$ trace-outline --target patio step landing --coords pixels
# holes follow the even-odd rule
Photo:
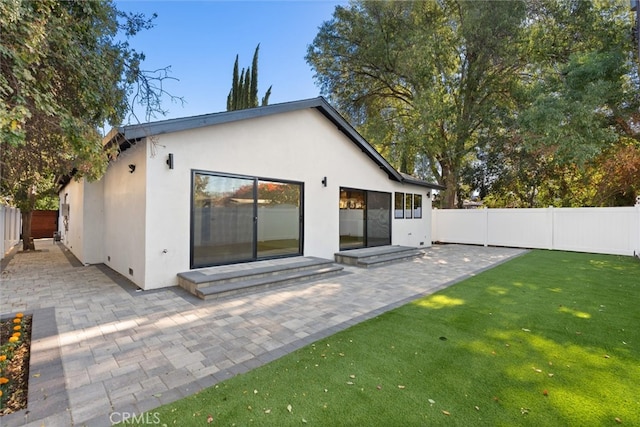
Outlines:
[[[400,246],[388,246],[374,247],[359,249],[347,250],[335,253],[335,262],[342,264],[351,265],[364,268],[375,267],[398,262],[410,260],[421,256],[425,253],[420,249],[414,247]]]
[[[216,299],[229,296],[246,294],[288,284],[314,280],[342,272],[343,267],[335,264],[330,260],[313,257],[296,257],[261,261],[205,268],[178,273],[178,282],[181,287],[202,299]]]

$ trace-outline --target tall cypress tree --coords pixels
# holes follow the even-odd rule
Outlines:
[[[259,49],[260,45],[258,44],[255,50],[252,62],[251,73],[250,72],[251,77],[249,85],[249,99],[251,104],[257,106],[258,104],[258,61]]]
[[[248,108],[258,106],[252,104],[251,93],[250,95],[251,81],[251,76],[250,69],[247,69],[244,78],[242,93],[243,98],[240,107],[243,108]]]
[[[245,70],[244,67],[238,75],[238,54],[235,60],[232,79],[232,87],[227,98],[227,111],[237,110],[256,107],[258,106],[258,67],[259,43],[255,50],[253,58],[252,65]],[[271,94],[272,86],[270,86],[262,99],[262,106],[268,105],[269,98]]]
[[[239,81],[238,66],[239,57],[240,56],[236,55],[233,71],[232,82],[232,88],[228,96],[227,101],[227,110],[229,111],[235,109],[231,107],[238,105],[239,88],[238,81]]]

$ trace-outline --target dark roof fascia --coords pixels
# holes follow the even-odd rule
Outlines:
[[[433,183],[426,181],[420,179],[406,174],[401,174],[403,178],[403,182],[428,188],[436,190],[444,190],[447,188],[439,184]]]
[[[54,187],[57,195],[58,194],[63,190],[70,181],[71,179],[72,178],[68,175],[60,175],[55,177]]]
[[[309,108],[318,106],[320,98],[306,99],[308,100],[295,101],[252,108],[232,111],[214,113],[183,118],[165,120],[161,121],[120,127],[118,130],[126,139],[137,139],[144,138],[149,136],[194,129],[220,124],[266,116]]]

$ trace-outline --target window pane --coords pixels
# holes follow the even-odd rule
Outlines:
[[[422,195],[418,194],[414,194],[413,210],[413,214],[414,218],[422,218]]]
[[[406,218],[412,218],[412,214],[413,196],[412,194],[406,194],[405,197],[405,212]]]
[[[258,257],[296,254],[300,253],[300,223],[301,189],[300,184],[259,181],[258,186],[258,237],[257,246]]]
[[[193,225],[192,229],[193,261],[193,266],[205,266],[252,259],[254,243],[253,239],[254,211],[254,179],[226,177],[196,173],[194,177],[193,192]]]
[[[396,192],[395,194],[394,205],[394,217],[399,219],[404,218],[404,193],[400,193]]]

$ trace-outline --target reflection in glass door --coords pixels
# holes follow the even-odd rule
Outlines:
[[[193,266],[202,266],[235,262],[249,260],[253,258],[254,238],[253,228],[254,220],[254,179],[195,174],[193,190],[193,232],[192,236],[193,254]]]
[[[247,261],[272,257],[298,255],[302,253],[302,183],[296,183],[261,180],[257,178],[219,175],[203,172],[194,172],[193,177],[191,246],[192,250],[191,264],[193,268]]]
[[[300,217],[301,184],[266,181],[259,180],[258,184],[257,201],[258,208],[257,219],[257,257],[276,256],[298,254],[300,250],[301,216]]]
[[[339,230],[340,240],[340,249],[347,249],[360,248],[365,246],[365,240],[364,227],[366,203],[365,200],[365,192],[360,190],[346,189],[341,189],[340,194]]]
[[[340,213],[339,222],[340,250],[387,245],[391,244],[391,194],[388,193],[342,188],[340,192]]]

